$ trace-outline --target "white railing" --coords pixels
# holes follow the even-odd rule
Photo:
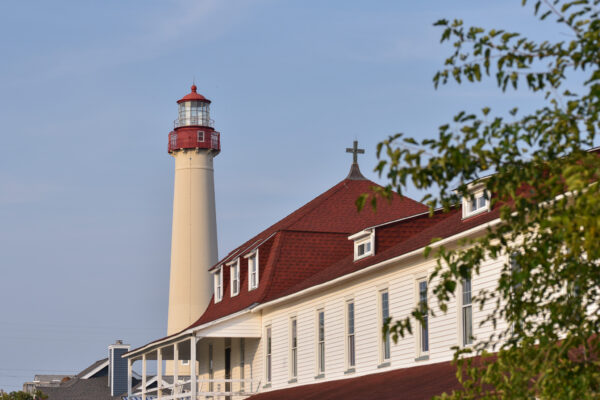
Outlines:
[[[198,379],[197,383],[196,400],[201,400],[209,398],[215,400],[224,400],[227,398],[234,400],[243,399],[260,392],[260,380],[244,379]],[[191,393],[191,381],[189,377],[180,377],[177,382],[161,385],[163,386],[146,390],[146,395],[148,399],[176,400],[192,400]]]

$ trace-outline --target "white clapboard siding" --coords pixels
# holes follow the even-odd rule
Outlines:
[[[429,318],[429,359],[417,361],[419,355],[416,335],[419,331],[418,322],[413,321],[413,335],[408,335],[391,346],[390,366],[381,368],[380,290],[388,289],[391,317],[403,318],[410,314],[417,301],[416,280],[429,275],[435,266],[435,261],[416,258],[391,267],[355,281],[341,284],[332,289],[324,290],[317,294],[264,309],[263,314],[263,328],[270,324],[272,331],[272,383],[265,390],[277,389],[298,384],[307,384],[377,372],[392,368],[400,368],[451,360],[453,353],[451,347],[461,344],[460,308],[455,298],[449,303],[447,314],[440,311],[435,297],[429,293],[428,303],[437,316]],[[353,299],[355,306],[356,367],[354,373],[346,374],[346,301]],[[487,262],[481,269],[481,274],[472,279],[473,294],[482,289],[494,290],[505,258]],[[325,310],[325,326],[326,370],[323,378],[316,379],[317,330],[316,321],[319,308]],[[296,316],[298,326],[298,372],[297,383],[290,383],[290,316]],[[473,310],[474,335],[490,335],[492,327],[489,323],[479,328],[478,323],[483,320],[494,305],[489,303],[482,311],[474,303]],[[264,336],[258,349],[264,350]],[[429,284],[430,292],[434,285],[435,281]],[[264,376],[264,363],[260,372]],[[259,358],[264,362],[264,353]]]

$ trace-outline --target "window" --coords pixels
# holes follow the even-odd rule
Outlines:
[[[258,249],[248,257],[248,272],[249,290],[256,289],[258,287],[259,279],[258,251]]]
[[[266,349],[265,354],[266,358],[265,362],[266,370],[266,382],[269,383],[271,382],[272,374],[272,345],[271,326],[266,327]]]
[[[325,336],[324,315],[324,311],[320,309],[317,313],[317,373],[320,375],[325,372]]]
[[[170,138],[170,142],[171,148],[175,148],[177,145],[177,135],[176,133],[172,133]]]
[[[244,393],[245,385],[245,338],[241,338],[240,341],[240,391]]]
[[[223,270],[222,266],[218,268],[214,274],[214,289],[215,303],[219,302],[222,300],[223,296]]]
[[[290,321],[290,376],[292,379],[297,378],[297,352],[298,348],[297,333],[297,317],[292,317]]]
[[[465,218],[485,211],[489,211],[489,205],[490,205],[488,193],[484,190],[475,191],[471,197],[467,197],[463,199],[463,218]]]
[[[346,340],[347,352],[347,365],[348,369],[355,367],[355,334],[354,311],[354,301],[351,300],[346,303],[347,313],[347,330],[346,334],[347,338]]]
[[[389,294],[387,290],[380,291],[381,320],[379,334],[381,338],[381,361],[384,362],[389,361],[390,357],[390,336],[389,332],[384,336],[382,336],[382,330],[383,326],[389,317]]]
[[[197,134],[197,142],[204,142],[205,140],[205,132],[203,131],[198,131]]]
[[[218,134],[216,133],[212,133],[211,138],[211,147],[216,149],[217,148],[218,148],[219,141]]]
[[[239,259],[237,259],[234,263],[230,265],[230,272],[231,292],[231,296],[235,296],[239,294],[240,286],[240,276]]]
[[[419,332],[419,353],[423,354],[427,354],[429,350],[428,335],[428,320],[427,297],[427,282],[425,278],[418,281],[418,288],[419,304],[420,310],[424,313]]]
[[[374,231],[363,231],[349,237],[350,240],[354,240],[354,261],[374,254]]]
[[[473,329],[472,326],[472,308],[471,285],[471,279],[469,278],[462,281],[462,305],[461,309],[462,333],[462,342],[463,346],[466,346],[472,344]]]
[[[213,392],[214,390],[214,375],[213,354],[213,345],[211,342],[208,346],[208,360],[209,382],[209,392]]]

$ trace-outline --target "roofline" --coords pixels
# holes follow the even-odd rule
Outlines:
[[[219,262],[210,267],[209,270],[210,271],[218,266],[218,265],[223,264],[227,265],[231,261],[235,258],[239,258],[241,254],[243,254],[247,252],[251,252],[259,247],[280,231],[283,231],[280,229],[275,231],[270,235],[262,241],[258,240],[254,241],[250,246],[245,247],[241,250],[237,251],[234,250]],[[250,248],[254,249],[249,251],[246,250]]]
[[[122,355],[122,358],[131,358],[142,352],[145,350],[149,350],[155,347],[160,347],[161,344],[172,341],[177,341],[177,339],[190,334],[194,334],[194,332],[228,320],[249,312],[252,311],[255,306],[254,304],[235,313],[227,315],[221,318],[196,326],[191,326],[183,331],[147,344]]]
[[[104,362],[86,374],[80,377],[80,379],[88,379],[92,376],[98,372],[102,369],[108,366],[109,362],[109,361],[108,357]]]
[[[261,311],[263,308],[269,307],[300,297],[311,294],[342,282],[370,272],[418,254],[422,253],[427,245],[417,249],[383,261],[349,274],[344,275],[332,280],[302,290],[269,302],[260,304],[251,311],[253,312]],[[436,247],[456,240],[496,225],[502,220],[498,218],[438,241],[431,244],[430,247]]]

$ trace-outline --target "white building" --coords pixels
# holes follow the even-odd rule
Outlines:
[[[458,300],[451,304],[447,313],[438,312],[412,334],[400,339],[397,344],[381,335],[381,328],[385,317],[406,317],[421,300],[437,311],[435,301],[428,288],[426,279],[435,266],[435,260],[423,258],[423,250],[433,238],[443,238],[434,245],[454,246],[460,238],[482,234],[487,226],[499,222],[499,210],[491,210],[484,196],[474,202],[467,202],[448,213],[438,213],[430,217],[425,206],[413,200],[397,196],[390,202],[380,201],[376,212],[368,207],[358,214],[355,204],[356,199],[376,184],[363,177],[356,161],[357,147],[355,141],[354,162],[347,177],[327,191],[243,244],[215,263],[202,268],[203,278],[212,283],[213,292],[204,311],[188,326],[125,354],[131,374],[133,362],[141,362],[145,374],[147,362],[157,362],[158,375],[163,374],[164,360],[172,360],[174,378],[150,393],[140,393],[145,398],[181,399],[241,399],[253,395],[252,399],[303,398],[397,398],[401,389],[406,398],[426,398],[457,386],[454,371],[448,362],[452,357],[452,345],[470,345],[473,336],[488,337],[493,326],[479,324],[491,310],[471,307],[471,294],[483,289],[493,290],[507,259],[490,260],[470,282],[464,282]],[[171,299],[174,290],[172,268]]]

